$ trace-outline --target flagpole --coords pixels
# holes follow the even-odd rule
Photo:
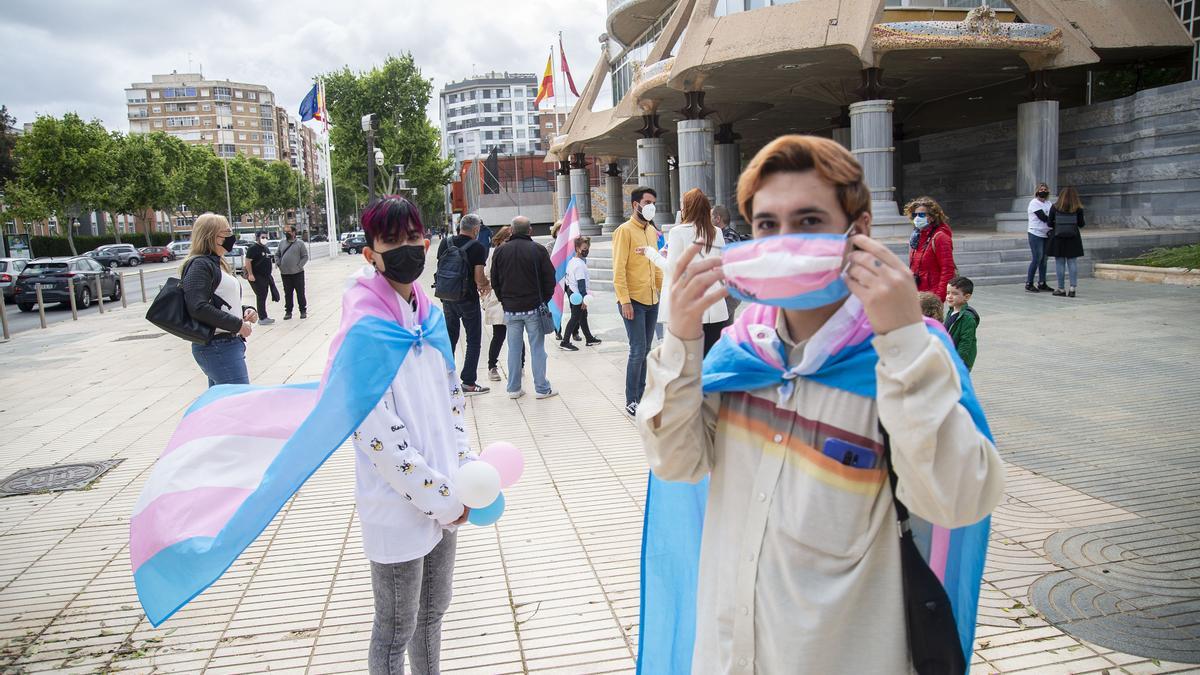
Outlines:
[[[553,96],[552,106],[553,110],[553,117],[555,124],[555,136],[560,135],[558,111],[559,103],[559,88],[557,74],[558,67],[554,66],[554,49],[552,44],[550,50],[552,84]]]
[[[327,224],[327,230],[329,234],[329,245],[330,257],[336,257],[339,246],[339,239],[337,229],[335,207],[335,199],[333,183],[329,137],[328,111],[325,102],[325,90],[322,78],[318,81],[319,93],[319,104],[318,108],[321,112],[324,129],[325,178]]]

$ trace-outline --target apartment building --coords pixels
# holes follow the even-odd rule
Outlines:
[[[533,73],[490,72],[448,84],[440,91],[440,122],[444,156],[454,160],[456,171],[463,161],[487,154],[494,148],[502,155],[519,155],[541,153],[547,146],[544,141],[545,136],[540,129],[537,107],[533,104],[537,96],[538,80]]]

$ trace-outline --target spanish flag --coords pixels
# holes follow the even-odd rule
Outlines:
[[[534,105],[535,109],[543,99],[554,95],[553,84],[553,72],[552,68],[553,52],[551,47],[551,53],[548,58],[545,70]]]

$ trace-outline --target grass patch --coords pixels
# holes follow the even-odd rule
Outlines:
[[[1114,261],[1119,264],[1123,264],[1165,268],[1170,267],[1177,267],[1191,270],[1200,269],[1200,244],[1189,245],[1154,249],[1136,258]]]

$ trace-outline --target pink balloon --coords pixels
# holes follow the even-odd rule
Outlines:
[[[513,444],[501,441],[490,444],[480,453],[480,460],[492,465],[500,475],[502,488],[506,488],[517,482],[523,473],[524,461],[521,451]]]

